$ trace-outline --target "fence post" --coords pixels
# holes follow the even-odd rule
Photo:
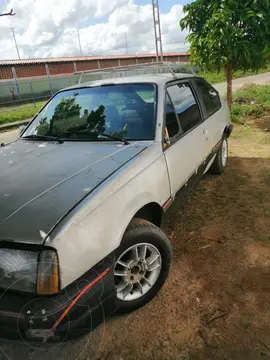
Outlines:
[[[74,72],[77,72],[77,66],[76,62],[73,63],[74,67]]]
[[[35,108],[36,106],[36,104],[33,90],[31,81],[29,81],[29,84],[31,92],[34,105]]]
[[[121,62],[119,58],[118,61],[118,66],[121,66]]]
[[[53,95],[53,91],[51,81],[49,70],[48,64],[45,64],[45,67],[48,79],[50,89],[51,95],[52,97]]]
[[[101,69],[100,65],[100,61],[99,60],[97,61],[98,65],[98,69]]]
[[[15,67],[13,67],[11,68],[13,76],[13,77],[15,84],[17,92],[20,98],[21,96],[18,83],[17,78]]]

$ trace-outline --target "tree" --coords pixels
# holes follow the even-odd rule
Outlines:
[[[65,126],[61,125],[61,130],[62,132],[64,128],[68,129],[69,127],[74,126],[73,122],[79,121],[78,120],[80,116],[81,106],[78,104],[76,104],[76,98],[77,94],[75,92],[73,96],[74,97],[66,98],[62,98],[60,102],[56,105],[53,116],[52,117],[50,121],[50,134],[54,133],[58,133],[58,129],[57,124],[58,121],[63,120],[65,121]]]
[[[98,133],[103,133],[105,130],[105,119],[106,117],[104,113],[105,109],[104,105],[101,104],[96,110],[92,110],[88,116],[88,110],[87,113],[85,111],[85,115],[87,115],[87,125],[90,130],[93,130],[97,132]]]
[[[233,71],[237,70],[241,70],[245,71],[249,69],[256,70],[265,66],[269,58],[270,46],[270,0],[197,0],[192,3],[184,6],[185,17],[180,22],[181,30],[188,29],[190,33],[187,37],[187,40],[190,44],[191,61],[196,64],[208,70],[215,71],[220,71],[224,69],[227,79],[227,99],[230,109],[232,102],[232,81]]]
[[[11,11],[7,13],[4,13],[0,14],[0,18],[2,16],[13,16],[17,14],[13,13],[13,9],[11,9]]]

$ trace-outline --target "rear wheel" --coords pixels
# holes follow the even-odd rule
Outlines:
[[[216,157],[210,169],[210,171],[214,174],[222,174],[224,171],[227,164],[228,156],[228,141],[226,137],[223,137],[221,146],[218,151],[216,155]]]
[[[116,253],[116,258],[114,274],[117,293],[118,313],[130,312],[142,306],[154,298],[161,288],[167,278],[170,266],[172,253],[170,244],[165,234],[156,226],[147,221],[139,219],[135,219],[129,226],[125,234],[122,242]]]

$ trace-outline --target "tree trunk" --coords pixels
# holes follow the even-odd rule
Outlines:
[[[231,112],[232,102],[232,83],[233,67],[231,63],[229,63],[226,68],[227,72],[227,102],[230,110]]]

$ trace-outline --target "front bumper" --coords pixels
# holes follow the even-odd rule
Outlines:
[[[45,297],[35,297],[9,292],[3,292],[0,297],[0,337],[28,341],[62,341],[80,336],[93,330],[98,326],[105,321],[106,317],[110,315],[117,309],[116,294],[114,283],[113,271],[114,257],[112,254],[95,266],[86,274],[55,296]]]

